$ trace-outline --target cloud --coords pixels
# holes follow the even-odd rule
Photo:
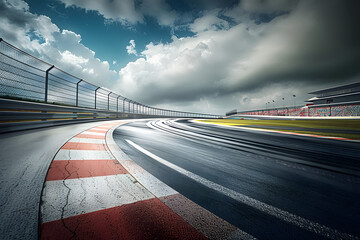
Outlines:
[[[67,7],[76,7],[84,9],[87,11],[94,11],[103,16],[106,20],[119,22],[124,25],[133,25],[139,23],[144,23],[144,17],[147,16],[153,17],[157,20],[160,25],[165,26],[173,26],[175,20],[177,16],[175,11],[170,9],[169,5],[167,4],[165,0],[115,0],[111,1],[107,0],[60,0]]]
[[[204,31],[213,30],[224,29],[228,29],[230,26],[229,22],[218,17],[220,9],[219,9],[208,12],[207,12],[201,17],[194,20],[194,22],[189,25],[189,28],[192,32],[197,33]]]
[[[170,105],[188,105],[193,110],[207,109],[208,104],[218,114],[233,108],[246,109],[257,108],[268,99],[275,98],[278,103],[282,98],[291,99],[292,94],[296,94],[298,103],[307,99],[306,93],[316,89],[346,83],[359,77],[360,47],[360,32],[356,25],[360,18],[354,9],[359,9],[357,1],[291,1],[289,5],[283,8],[273,5],[246,6],[241,10],[249,12],[246,19],[230,27],[212,27],[222,20],[213,12],[209,12],[192,23],[190,27],[197,35],[183,38],[174,37],[171,43],[148,44],[142,53],[143,57],[131,62],[119,72],[118,89],[123,89],[128,96],[149,104]],[[289,11],[283,14],[277,14],[267,22],[252,17],[251,12],[277,12],[276,8],[279,12]],[[246,99],[246,101],[234,100],[233,99]],[[224,15],[232,11],[230,8]]]
[[[165,0],[143,0],[140,5],[140,13],[141,11],[144,16],[150,16],[156,18],[159,24],[159,25],[166,26],[173,26],[175,21],[178,17],[176,11],[171,9],[169,5],[167,4]]]
[[[132,54],[137,55],[137,52],[135,48],[136,44],[135,46],[135,42],[134,40],[130,40],[130,45],[126,46],[127,53],[130,55]]]
[[[320,0],[316,1],[302,0],[279,0],[275,1],[257,0],[244,0],[235,4],[231,1],[206,0],[196,1],[184,1],[198,11],[198,16],[195,20],[190,17],[183,23],[195,35],[186,37],[173,37],[170,43],[149,43],[143,52],[138,53],[135,48],[135,41],[131,40],[126,49],[129,54],[139,54],[138,60],[129,63],[118,72],[111,71],[108,62],[97,58],[95,52],[82,44],[81,36],[73,31],[60,29],[46,16],[31,13],[26,2],[20,0],[0,1],[0,35],[7,41],[75,75],[145,104],[181,110],[218,113],[222,113],[235,108],[242,110],[265,107],[265,103],[274,100],[276,106],[293,105],[293,94],[297,95],[295,103],[300,103],[308,98],[306,93],[314,90],[359,80],[360,44],[360,30],[357,24],[360,20],[357,10],[359,6],[358,1],[344,0]],[[96,11],[110,21],[118,21],[124,24],[132,24],[143,23],[148,16],[156,18],[160,25],[178,27],[176,23],[182,15],[172,10],[166,2],[161,0],[145,1],[109,1],[61,0],[68,7],[79,7],[89,11]]]
[[[85,64],[89,62],[89,59],[84,58],[81,56],[77,56],[71,53],[70,51],[66,50],[64,52],[60,52],[61,57],[61,61],[68,62],[72,63],[78,67],[81,68],[81,65]]]
[[[110,86],[112,80],[116,78],[117,72],[109,70],[109,63],[101,60],[95,57],[95,52],[91,50],[82,44],[80,35],[68,30],[61,30],[51,20],[49,17],[42,15],[37,15],[30,12],[28,4],[25,1],[17,0],[6,1],[0,0],[0,34],[3,39],[33,55],[58,67],[74,75],[99,85],[104,86]]]

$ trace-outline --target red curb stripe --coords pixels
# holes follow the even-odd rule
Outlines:
[[[76,239],[137,239],[141,240],[146,239],[208,239],[163,204],[160,200],[155,198],[121,206],[84,214],[64,219],[41,224],[41,234],[40,239],[69,239],[74,237]]]
[[[105,135],[103,136],[99,135],[85,134],[79,134],[74,137],[79,138],[85,138],[100,139],[105,139]]]
[[[61,149],[76,150],[91,150],[102,151],[106,151],[104,144],[88,143],[71,142],[67,142]]]
[[[126,174],[128,173],[117,160],[54,160],[50,166],[47,176],[46,181],[50,181],[70,179],[91,177],[112,175],[121,174]]]

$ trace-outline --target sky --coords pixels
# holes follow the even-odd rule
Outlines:
[[[146,105],[176,110],[218,114],[222,114],[233,109],[240,111],[266,108],[266,102],[274,101],[273,106],[277,107],[299,105],[305,104],[306,100],[312,97],[308,92],[349,83],[360,81],[360,1],[356,0],[91,0],[0,0],[0,37],[23,50],[72,74],[124,96]]]

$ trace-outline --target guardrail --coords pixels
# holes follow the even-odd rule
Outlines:
[[[186,112],[157,108],[145,105],[112,92],[112,91],[95,85],[68,73],[19,49],[0,38],[0,97],[4,98],[38,102],[43,103],[82,108],[85,112],[91,110],[92,113],[100,114],[101,110],[107,111],[112,114],[121,113],[133,114],[152,116],[181,117],[194,118],[217,118],[221,116],[217,115],[205,114],[198,113]],[[72,115],[64,115],[64,117],[77,118],[80,116]],[[45,118],[50,115],[40,115]]]
[[[157,115],[151,115],[128,113],[103,110],[98,110],[83,108],[66,106],[62,106],[47,104],[14,100],[4,99],[0,99],[0,133],[16,131],[37,128],[60,125],[105,120],[124,119],[147,118],[157,118]],[[167,118],[171,116],[163,116]]]

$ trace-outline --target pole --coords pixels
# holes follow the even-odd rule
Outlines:
[[[125,104],[126,98],[124,98],[123,101],[123,106],[122,111],[125,112]]]
[[[95,110],[97,106],[97,90],[101,87],[98,87],[95,91]]]
[[[134,113],[134,103],[131,99],[129,102],[129,105],[131,108],[130,103],[132,103],[132,113]],[[131,110],[130,111],[131,113]]]
[[[81,79],[81,80],[77,82],[76,91],[76,107],[78,107],[78,101],[79,87],[80,82],[84,81]]]
[[[117,112],[119,112],[118,105],[118,100],[120,96],[118,96],[117,99]]]
[[[111,91],[108,95],[108,112],[109,110],[109,97],[112,92]]]
[[[265,112],[264,116],[265,114],[266,116],[267,110],[267,103],[264,105],[266,105]]]
[[[296,96],[295,94],[293,95],[294,99],[294,110],[295,108],[295,104],[296,106],[295,102]]]
[[[45,86],[45,103],[49,102],[48,101],[48,79],[49,71],[53,69],[55,66],[53,65],[48,69],[47,68],[46,73]]]

